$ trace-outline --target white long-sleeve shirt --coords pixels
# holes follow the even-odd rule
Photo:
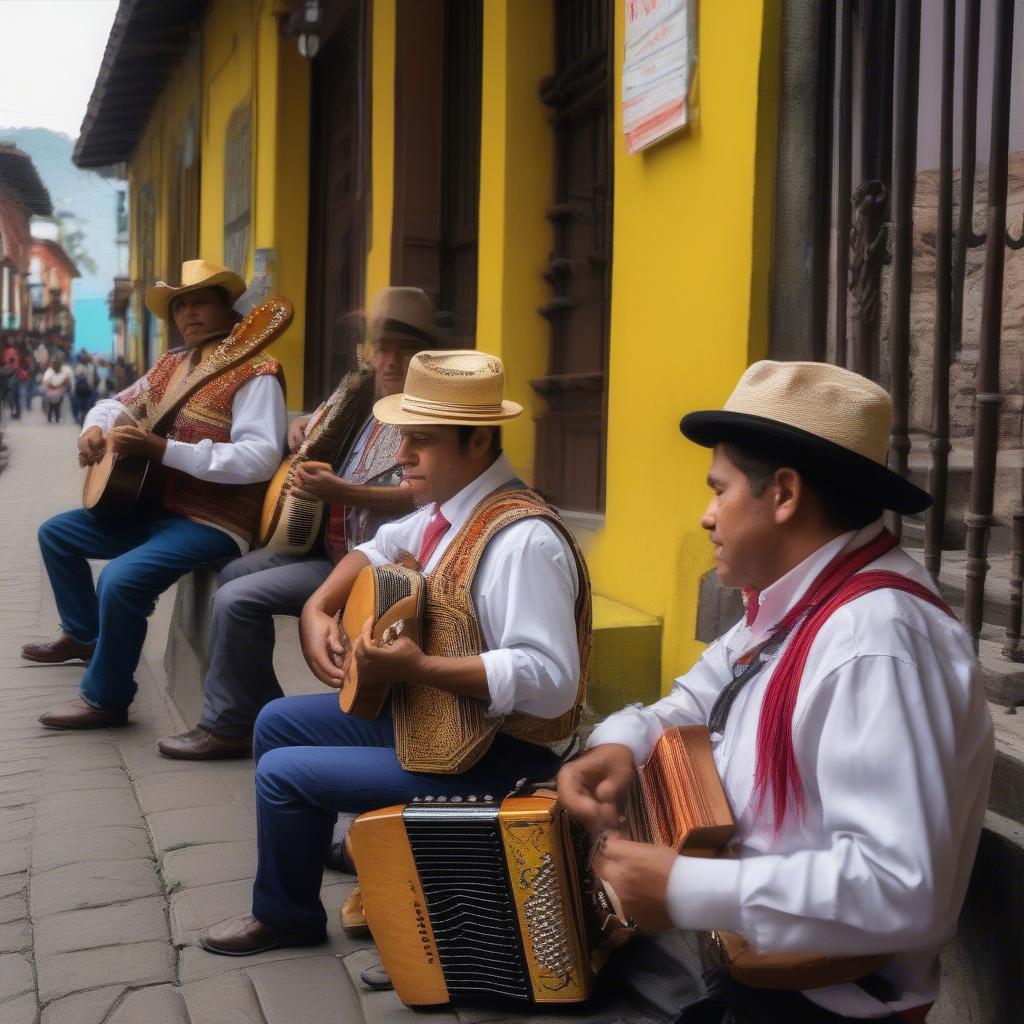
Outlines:
[[[283,456],[287,426],[287,416],[283,392],[277,378],[271,375],[259,375],[240,387],[233,398],[230,443],[224,443],[206,439],[194,444],[168,439],[162,464],[203,480],[227,484],[248,484],[269,480],[277,469]],[[122,403],[111,397],[95,404],[84,420],[83,431],[98,425],[104,433],[111,429],[119,415],[129,412]]]
[[[806,994],[835,1013],[870,1019],[932,1001],[938,989],[938,952],[955,931],[983,822],[993,757],[992,727],[971,642],[964,628],[938,608],[906,593],[888,590],[869,593],[843,606],[826,622],[810,649],[793,718],[793,741],[804,792],[804,815],[798,822],[791,812],[776,838],[770,815],[755,816],[753,789],[757,725],[766,688],[781,651],[739,692],[722,734],[712,735],[714,758],[737,823],[729,859],[678,858],[669,878],[668,910],[677,928],[738,930],[760,951],[817,952],[836,955],[893,953],[881,973],[902,995],[885,1004],[854,985],[830,986]],[[622,710],[594,729],[587,746],[621,742],[642,762],[665,727],[706,723],[715,698],[731,679],[735,659],[765,638],[836,554],[867,544],[882,527],[877,523],[829,542],[761,594],[754,623],[740,622],[706,650],[690,672],[677,679],[672,693],[652,706]],[[895,548],[869,567],[897,572],[935,589],[926,572],[905,553]]]
[[[471,595],[487,649],[480,655],[485,665],[490,702],[486,714],[492,718],[517,711],[548,719],[557,717],[572,707],[577,692],[580,667],[574,610],[579,586],[575,560],[566,540],[544,520],[532,518],[512,524],[501,531],[487,544],[472,585]],[[484,473],[439,508],[450,526],[423,567],[424,573],[431,573],[475,506],[491,492],[517,477],[504,453]],[[435,509],[431,504],[398,521],[381,526],[373,540],[356,548],[376,566],[394,561],[405,551],[418,555],[427,523]]]

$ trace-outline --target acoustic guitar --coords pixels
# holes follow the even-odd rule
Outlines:
[[[358,718],[375,719],[379,717],[390,694],[391,684],[371,684],[360,679],[353,651],[355,641],[361,634],[367,620],[371,620],[371,638],[374,645],[385,646],[404,634],[420,645],[422,637],[426,592],[422,575],[409,565],[395,563],[378,566],[367,566],[357,575],[344,610],[339,615],[340,625],[349,645],[345,667],[345,681],[339,692],[339,705],[344,712]],[[409,562],[415,563],[410,555]]]
[[[170,388],[161,401],[139,419],[125,412],[116,419],[114,426],[131,425],[158,434],[169,427],[175,413],[192,395],[219,375],[243,363],[266,347],[288,327],[293,315],[292,303],[283,296],[274,296],[257,306],[233,328],[230,333],[207,358]],[[153,469],[148,459],[137,455],[125,456],[114,453],[108,447],[100,461],[87,468],[83,489],[83,507],[109,519],[123,519],[132,515],[138,507]]]

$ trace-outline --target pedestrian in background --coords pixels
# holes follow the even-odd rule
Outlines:
[[[18,375],[20,368],[20,356],[16,343],[16,335],[8,334],[0,361],[2,365],[2,372],[4,387],[4,397],[9,405],[12,419],[20,419],[20,400]]]
[[[64,364],[63,354],[58,352],[54,354],[42,378],[42,393],[47,405],[47,421],[60,423],[61,413],[61,408],[64,396],[70,389],[73,377],[70,368]]]
[[[82,351],[78,354],[77,364],[74,370],[74,380],[71,395],[72,410],[77,423],[81,426],[84,422],[85,416],[95,403],[96,399],[96,386],[98,381],[96,369],[88,352]]]

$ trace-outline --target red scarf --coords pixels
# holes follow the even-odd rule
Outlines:
[[[797,628],[780,657],[766,690],[758,725],[755,769],[756,813],[760,813],[771,794],[775,833],[780,833],[791,795],[799,816],[803,811],[803,790],[793,744],[793,718],[801,681],[811,647],[819,632],[831,615],[846,603],[875,590],[892,589],[910,593],[957,618],[950,608],[927,587],[902,575],[882,570],[860,571],[896,546],[896,541],[892,534],[884,530],[877,538],[854,551],[837,555],[817,577],[803,598],[787,613],[773,632]]]

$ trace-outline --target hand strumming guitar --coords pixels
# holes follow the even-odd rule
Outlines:
[[[372,620],[367,619],[359,636],[352,647],[360,681],[369,685],[393,683],[420,679],[424,673],[425,656],[421,648],[407,636],[401,634],[386,643],[375,644],[371,636]]]
[[[333,688],[340,689],[346,678],[344,668],[348,651],[348,642],[341,630],[337,618],[318,608],[312,601],[308,601],[302,611],[299,624],[300,638],[303,654],[309,667],[318,680]]]
[[[112,428],[106,439],[113,451],[119,455],[139,455],[161,463],[167,444],[166,439],[158,435],[134,426],[125,425]]]
[[[330,464],[322,462],[302,462],[295,469],[294,484],[297,491],[310,497],[317,498],[329,503],[343,503],[345,499],[345,482],[337,476]]]
[[[78,460],[80,466],[85,467],[98,463],[104,456],[106,449],[106,441],[100,427],[92,426],[83,432],[78,440]]]

